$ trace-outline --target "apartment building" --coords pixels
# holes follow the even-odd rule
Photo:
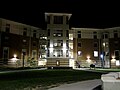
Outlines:
[[[20,66],[19,64],[20,67],[23,62],[22,59],[23,61],[23,55],[24,57],[24,66],[28,65],[26,64],[29,57],[30,58],[31,58],[35,60],[38,60],[40,54],[39,51],[39,40],[40,36],[39,38],[41,31],[43,35],[44,30],[43,30],[40,28],[39,28],[32,26],[16,22],[13,21],[0,18],[0,64],[2,65],[6,65],[10,66],[11,64],[15,65],[14,62],[15,62],[13,58],[13,61],[12,58],[17,57],[17,58],[20,62]]]
[[[82,67],[87,67],[91,64],[95,64],[98,67],[108,68],[115,67],[119,67],[120,65],[120,59],[119,61],[120,56],[119,51],[120,53],[120,47],[119,49],[120,41],[120,27],[115,27],[111,28],[102,29],[86,28],[71,28],[71,30],[69,30],[73,33],[71,33],[73,37],[73,43],[74,41],[73,49],[75,61],[77,63],[76,67],[79,63]]]
[[[70,28],[69,26],[69,22],[72,15],[73,14],[63,13],[45,13],[45,22],[47,23],[46,27],[47,26],[45,30],[43,30],[40,28],[20,23],[0,18],[0,64],[3,65],[8,65],[15,66],[10,64],[12,60],[15,61],[11,58],[17,57],[18,61],[21,61],[20,66],[24,63],[24,66],[28,66],[27,62],[30,58],[37,61],[37,65],[39,66],[56,67],[71,67],[75,68],[80,66],[83,67],[88,67],[91,65],[89,64],[94,64],[98,67],[109,68],[115,68],[120,66],[120,46],[119,48],[120,42],[120,27],[107,28],[103,29],[87,28],[78,28],[74,27]],[[24,61],[23,60],[24,57]]]
[[[73,55],[68,55],[72,53],[73,54],[71,50],[70,52],[69,43],[69,22],[71,15],[72,14],[62,13],[45,13],[45,19],[47,23],[47,32],[48,30],[47,34],[48,38],[47,51],[47,66],[49,67],[53,66],[54,67],[74,67],[74,64]]]

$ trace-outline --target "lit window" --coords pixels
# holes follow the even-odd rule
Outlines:
[[[94,51],[94,57],[98,57],[98,51]]]
[[[73,40],[73,34],[69,34],[69,39],[72,40]]]
[[[120,64],[119,60],[116,60],[116,66],[119,66]]]

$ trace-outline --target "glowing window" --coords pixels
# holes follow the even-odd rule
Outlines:
[[[94,57],[98,57],[98,51],[94,51]]]

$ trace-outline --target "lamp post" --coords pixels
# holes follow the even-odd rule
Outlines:
[[[100,55],[101,59],[102,68],[104,68],[104,55],[102,54]]]
[[[23,64],[22,62],[23,65],[22,65],[24,69],[24,63],[25,53],[24,51],[23,54]]]

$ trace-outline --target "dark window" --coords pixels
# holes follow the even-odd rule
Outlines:
[[[24,28],[23,32],[23,36],[27,36],[27,28]]]
[[[81,47],[81,43],[78,43],[78,47]]]
[[[69,37],[69,32],[70,31],[66,30],[66,37]]]
[[[81,38],[81,34],[78,34],[78,38]]]
[[[119,50],[115,50],[115,56],[116,60],[119,60]]]
[[[107,39],[108,38],[108,34],[105,34],[105,38]]]
[[[23,31],[23,36],[27,36],[27,32],[25,31]]]
[[[33,41],[33,46],[37,46],[37,45],[36,41]]]
[[[96,41],[94,44],[94,47],[98,47],[98,43]]]
[[[48,36],[50,36],[50,29],[48,29]]]
[[[36,38],[36,33],[33,33],[33,37]]]
[[[97,32],[93,32],[93,34],[97,34]]]
[[[9,50],[6,46],[3,50],[3,56],[4,62],[2,63],[7,64],[8,60],[9,52]]]
[[[48,49],[47,53],[47,57],[51,56],[50,55],[50,51]]]
[[[54,16],[54,24],[63,24],[63,16]]]
[[[66,24],[69,24],[69,19],[67,15],[66,18]]]
[[[10,24],[6,24],[6,27],[5,32],[9,33],[10,31]]]
[[[93,38],[96,39],[97,39],[97,32],[93,32]]]
[[[36,38],[36,30],[34,30],[33,33],[33,37]]]
[[[47,16],[47,24],[50,24],[50,16]]]
[[[114,38],[118,38],[118,33],[116,31],[114,34]]]
[[[78,31],[78,33],[81,33],[81,31]]]
[[[47,47],[50,47],[50,40],[48,40],[47,45]]]
[[[24,30],[27,30],[27,28],[24,28]]]
[[[10,28],[8,27],[6,27],[6,32],[9,33],[10,32]]]
[[[81,38],[81,31],[78,31],[78,38]]]
[[[66,47],[69,47],[69,40],[66,40]]]
[[[94,39],[97,39],[97,35],[94,35]]]

